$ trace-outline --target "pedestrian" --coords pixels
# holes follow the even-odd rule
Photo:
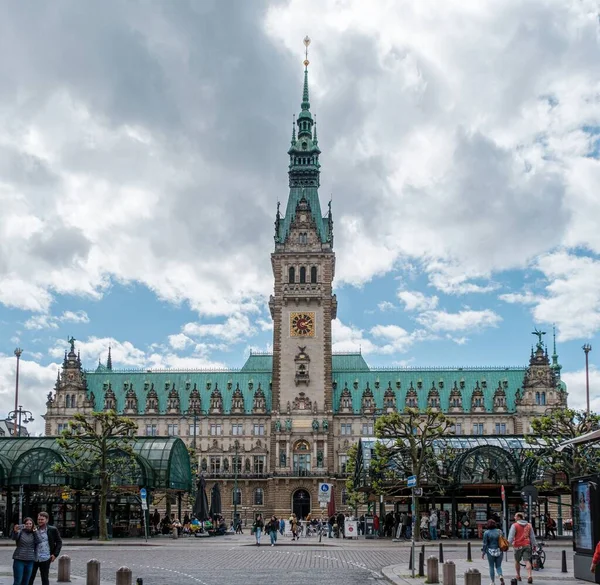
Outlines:
[[[26,517],[22,525],[18,524],[14,525],[11,538],[16,541],[16,548],[13,554],[13,569],[14,585],[29,585],[30,580],[36,558],[37,551],[40,541],[40,537],[31,517]]]
[[[591,573],[595,574],[596,570],[596,566],[600,563],[600,541],[599,541],[596,546],[593,556],[592,561],[590,568]]]
[[[86,516],[86,535],[88,536],[88,540],[91,541],[94,533],[94,520],[91,513],[89,511]]]
[[[298,520],[295,514],[293,513],[290,517],[289,519],[291,528],[292,536],[292,541],[298,540],[299,539],[298,534]]]
[[[520,568],[521,570],[521,561],[525,561],[528,578],[527,583],[533,583],[531,557],[532,547],[536,545],[535,535],[532,526],[524,518],[524,514],[518,511],[514,517],[515,522],[511,526],[508,538],[509,543],[514,546],[515,564],[517,580],[521,582]]]
[[[277,537],[279,526],[279,521],[274,514],[272,516],[267,529],[270,539],[271,546],[275,545],[277,541]]]
[[[461,527],[462,539],[468,539],[469,535],[470,520],[469,517],[468,513],[465,511],[462,516],[461,521]]]
[[[429,528],[431,540],[433,541],[437,540],[437,535],[438,517],[437,512],[434,507],[431,511],[429,519]]]
[[[545,538],[549,538],[556,539],[556,521],[552,518],[550,514],[549,514],[546,520],[546,531]]]
[[[239,517],[236,521],[236,534],[243,534],[242,523],[240,518]]]
[[[253,529],[256,541],[257,546],[260,546],[260,542],[262,531],[264,527],[264,522],[263,522],[261,514],[258,514],[253,525]]]
[[[495,575],[499,575],[500,585],[504,585],[504,581],[502,569],[503,552],[500,548],[499,540],[502,533],[497,526],[497,524],[492,518],[487,522],[486,529],[483,535],[482,554],[482,560],[487,556],[491,581],[491,585],[495,585]]]
[[[421,538],[422,537],[426,537],[428,533],[429,529],[429,517],[427,513],[424,513],[421,518],[420,525]]]
[[[332,534],[334,525],[336,524],[336,518],[333,514],[329,517],[328,522],[328,538],[333,538]]]
[[[154,529],[154,534],[158,534],[158,529],[160,522],[160,513],[159,513],[157,508],[155,508],[154,512],[151,518],[152,522],[152,525]]]
[[[281,518],[280,521],[279,531],[281,536],[285,535],[284,534],[285,528],[285,522],[284,518]]]
[[[34,563],[32,573],[29,581],[29,585],[33,585],[39,568],[41,577],[42,585],[49,585],[49,574],[50,566],[59,555],[62,547],[62,540],[58,529],[54,526],[48,524],[49,520],[49,514],[43,511],[38,514],[37,521],[37,531],[40,538],[40,542],[37,549],[36,560]]]

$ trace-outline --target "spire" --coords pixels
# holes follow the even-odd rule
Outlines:
[[[313,134],[313,144],[316,146],[318,146],[317,127],[317,122],[316,113],[314,117]]]
[[[292,147],[296,145],[296,127],[295,129],[296,124],[295,117],[295,113],[293,116],[292,139],[291,140],[291,145]]]
[[[556,345],[556,330],[554,325],[553,327],[553,346],[552,363],[551,368],[555,371],[556,375],[560,378],[560,372],[562,368],[558,361],[558,357]]]
[[[107,360],[107,364],[106,366],[108,370],[112,370],[112,360],[111,351],[111,347],[109,344],[108,356]]]
[[[305,58],[304,63],[305,69],[304,74],[304,78],[303,97],[301,107],[302,111],[306,111],[310,110],[309,92],[308,83],[308,67],[309,63],[308,56],[308,48],[312,40],[307,36],[303,40],[305,47]]]

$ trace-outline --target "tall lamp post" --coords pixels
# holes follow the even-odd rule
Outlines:
[[[237,517],[238,495],[238,467],[240,463],[238,456],[239,446],[239,442],[236,438],[234,445],[235,449],[235,455],[234,478],[234,516],[234,525],[237,531]]]
[[[32,411],[24,410],[20,404],[17,409],[8,413],[7,418],[9,420],[15,420],[15,430],[14,434],[21,436],[21,432],[22,424],[27,424],[34,421],[33,415]]]
[[[19,381],[20,362],[20,358],[23,352],[21,348],[17,347],[14,351],[14,355],[16,356],[17,360],[16,370],[15,393],[15,403],[14,412],[17,412],[18,408],[20,408],[18,405]],[[17,428],[13,428],[13,436],[17,436]]]
[[[588,355],[592,348],[590,344],[584,344],[582,348],[585,354],[585,359],[586,381],[586,398],[587,414],[589,417],[590,411],[590,405],[589,382],[589,359]]]

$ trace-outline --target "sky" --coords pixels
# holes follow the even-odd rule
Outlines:
[[[585,406],[584,343],[590,343],[591,406],[600,410],[600,159],[600,111],[599,6],[597,0],[425,0],[149,1],[87,0],[7,3],[0,29],[0,417],[14,407],[15,347],[22,347],[19,403],[35,414],[31,432],[43,432],[42,414],[70,335],[76,337],[85,368],[104,360],[111,345],[114,368],[240,368],[250,351],[270,351],[273,331],[267,304],[274,283],[270,264],[277,200],[285,206],[292,116],[300,111],[305,34],[311,36],[309,74],[311,109],[318,122],[322,169],[320,193],[323,209],[331,198],[337,259],[335,289],[340,307],[333,329],[335,351],[361,351],[371,366],[526,366],[536,326],[542,329],[551,345],[553,326],[571,406]]]

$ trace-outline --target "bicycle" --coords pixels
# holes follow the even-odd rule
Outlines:
[[[538,545],[532,547],[531,560],[532,569],[537,571],[543,569],[546,561],[546,554],[543,548],[546,544],[541,541],[536,544]],[[521,562],[521,566],[525,567],[527,563]]]

